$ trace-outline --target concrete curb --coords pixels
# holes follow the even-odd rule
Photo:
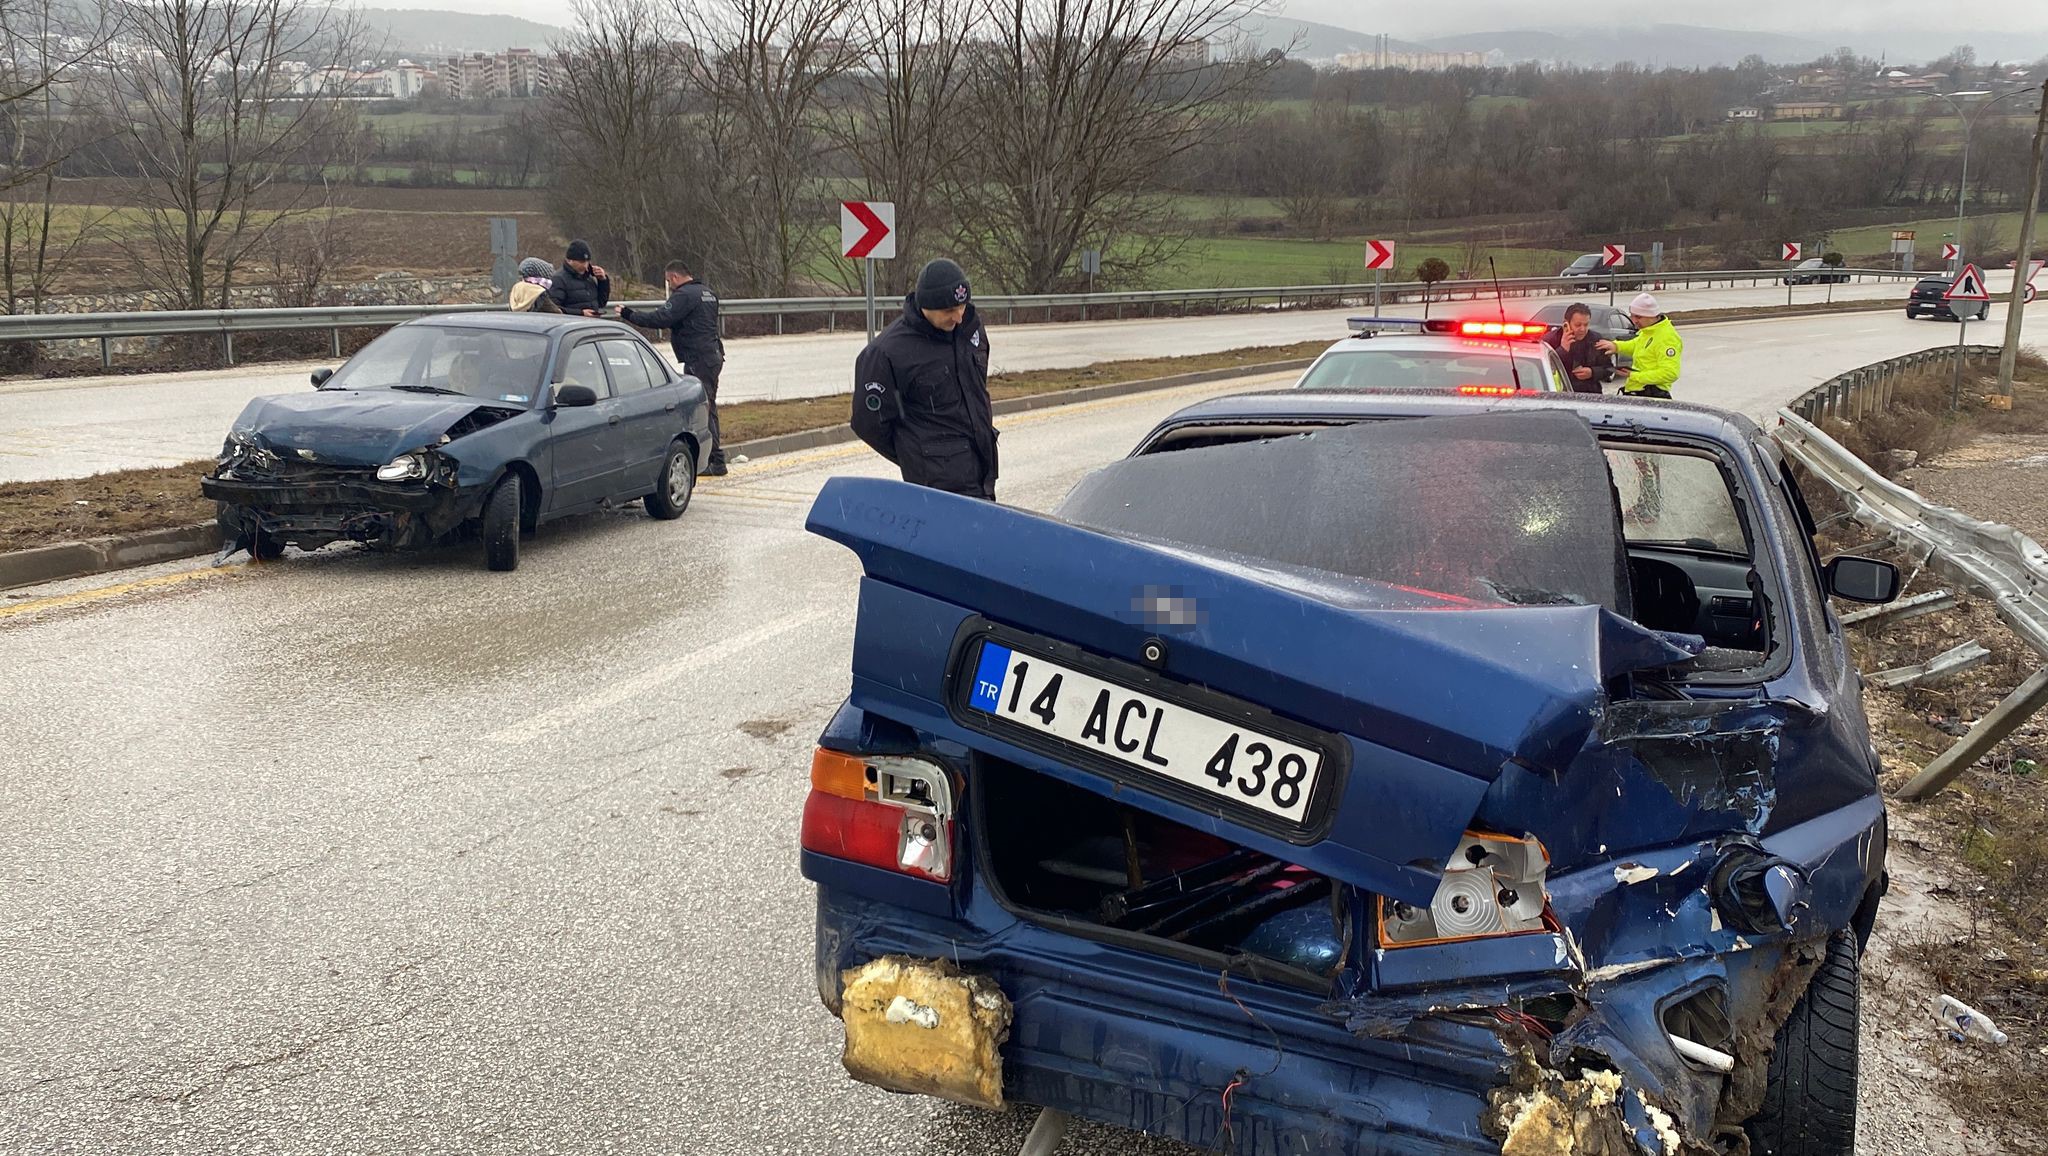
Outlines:
[[[212,553],[220,548],[219,527],[212,522],[0,553],[0,590],[47,583]],[[993,409],[999,415],[1125,396],[1144,392],[1307,368],[1312,359],[1295,359],[1051,392],[997,401]],[[842,425],[728,444],[728,455],[770,456],[856,441],[849,426]]]
[[[217,524],[210,522],[141,532],[130,535],[109,536],[0,554],[0,590],[46,583],[206,554],[219,549],[220,535]]]

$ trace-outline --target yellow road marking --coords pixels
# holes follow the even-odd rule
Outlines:
[[[167,587],[197,580],[220,577],[245,568],[248,564],[244,562],[221,567],[211,567],[157,576],[104,587],[35,599],[15,604],[0,606],[0,620],[38,612],[94,603],[136,592]]]

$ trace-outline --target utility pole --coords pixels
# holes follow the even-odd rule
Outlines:
[[[2032,148],[2028,187],[2023,209],[2019,238],[2019,249],[2000,360],[1997,390],[2001,408],[2010,408],[2015,368],[2022,328],[2025,289],[2030,263],[2036,217],[2042,189],[2044,142],[2048,142],[2048,81],[2044,81]]]

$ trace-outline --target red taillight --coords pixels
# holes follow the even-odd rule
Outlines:
[[[1515,396],[1519,391],[1511,385],[1491,385],[1467,384],[1459,386],[1458,393],[1467,396],[1477,396],[1498,397]]]
[[[1459,333],[1466,336],[1522,338],[1542,337],[1548,326],[1534,323],[1491,321],[1469,321],[1461,323]]]
[[[799,841],[806,851],[943,883],[949,880],[952,857],[951,789],[943,770],[931,764],[901,759],[871,760],[820,750],[814,756],[811,791],[805,803]]]

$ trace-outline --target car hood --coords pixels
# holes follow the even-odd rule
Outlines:
[[[291,452],[302,459],[335,465],[380,466],[401,454],[437,443],[454,425],[483,410],[499,416],[523,412],[519,407],[486,404],[473,398],[380,391],[323,390],[258,398],[249,403],[232,427],[235,435],[280,453]]]

